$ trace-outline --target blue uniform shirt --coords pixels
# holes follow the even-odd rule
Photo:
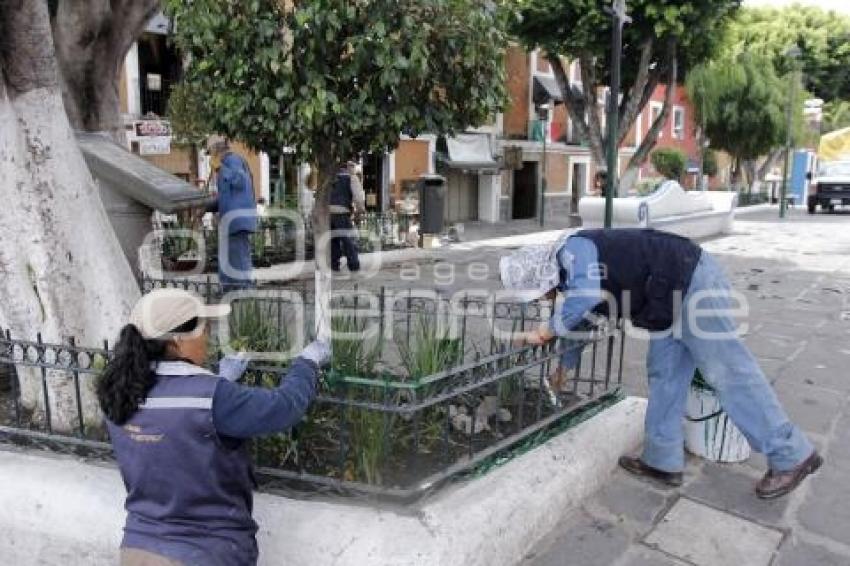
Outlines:
[[[238,385],[186,362],[161,362],[156,366],[157,381],[136,413],[122,427],[107,421],[111,440],[127,492],[125,504],[127,515],[122,546],[141,549],[176,560],[187,566],[255,566],[259,554],[255,537],[257,526],[252,517],[254,479],[250,454],[241,439],[285,430],[300,420],[315,395],[317,367],[309,361],[298,357],[278,388],[271,390]]]
[[[220,435],[235,438],[248,438],[286,430],[299,422],[316,394],[316,378],[317,368],[313,363],[302,358],[297,358],[279,388],[269,389],[247,386],[225,380],[219,380],[214,393],[212,410],[213,424]]]
[[[214,212],[218,212],[222,218],[230,212],[238,211],[239,215],[234,217],[229,224],[228,234],[235,234],[239,232],[255,232],[257,228],[257,220],[256,203],[250,170],[244,159],[235,153],[227,153],[222,160],[221,166],[217,173],[216,181],[218,196],[216,203],[207,210]]]
[[[550,323],[550,329],[554,335],[565,336],[581,322],[585,314],[595,308],[602,299],[598,261],[598,252],[595,244],[587,238],[573,236],[568,238],[557,254],[557,259],[561,269],[562,277],[558,290],[564,294],[564,298],[556,303],[556,308]]]

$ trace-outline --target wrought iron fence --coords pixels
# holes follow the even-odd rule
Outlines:
[[[308,220],[306,226],[292,218],[271,216],[260,219],[258,229],[252,237],[252,259],[255,267],[266,267],[300,259],[309,260],[314,257],[312,230]],[[354,224],[360,252],[368,252],[403,248],[411,245],[411,239],[408,234],[412,223],[411,217],[393,212],[383,213],[370,212],[356,218]],[[166,269],[170,271],[193,270],[197,268],[198,242],[181,231],[192,229],[177,223],[166,227],[166,232],[160,243],[160,252]],[[205,227],[197,231],[202,237],[205,259],[204,271],[213,272],[217,269],[218,247],[218,230],[214,227]],[[175,230],[169,234],[168,229]]]
[[[258,475],[265,487],[336,491],[404,499],[414,498],[510,449],[611,395],[622,384],[624,330],[604,325],[591,328],[577,341],[560,340],[545,346],[515,346],[518,333],[535,327],[548,316],[549,303],[503,303],[487,297],[454,298],[418,296],[381,289],[373,293],[380,301],[367,301],[363,289],[334,298],[334,358],[331,368],[323,374],[319,394],[303,422],[287,433],[257,439],[251,443]],[[109,454],[108,440],[92,405],[94,378],[109,360],[109,348],[81,348],[72,342],[62,345],[16,339],[7,331],[0,342],[0,439],[101,456]],[[312,301],[292,289],[297,302],[276,296],[236,299],[224,345],[219,332],[214,351],[229,346],[269,352],[284,352],[300,341],[295,335],[299,323],[308,337],[313,320],[296,312]],[[285,378],[287,362],[278,359],[253,362],[243,381],[250,386],[275,387]],[[558,392],[551,389],[549,379],[563,359],[573,359]]]

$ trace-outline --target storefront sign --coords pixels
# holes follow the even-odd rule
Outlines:
[[[171,138],[163,136],[161,137],[144,137],[138,139],[139,155],[156,155],[169,154],[171,151],[170,146]]]
[[[166,120],[139,120],[134,122],[134,132],[137,137],[171,137],[171,131],[170,122]]]

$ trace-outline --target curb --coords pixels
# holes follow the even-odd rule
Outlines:
[[[260,566],[391,566],[515,566],[568,513],[605,483],[621,454],[635,450],[641,440],[646,400],[630,397],[478,479],[448,486],[432,498],[403,511],[381,506],[366,506],[362,501],[296,500],[262,493],[255,496],[255,516],[259,524]],[[122,532],[124,488],[116,468],[43,452],[0,449],[0,553],[6,563],[20,566],[115,565]]]

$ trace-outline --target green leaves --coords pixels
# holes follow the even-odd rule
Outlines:
[[[175,44],[190,56],[185,80],[210,95],[204,102],[210,118],[210,128],[256,148],[297,147],[306,161],[333,150],[335,160],[360,152],[388,150],[397,144],[402,131],[444,133],[479,125],[501,109],[505,99],[503,50],[507,43],[505,10],[486,10],[486,0],[310,0],[284,12],[278,0],[253,0],[249,2],[222,2],[215,0],[166,0],[167,8],[175,24]]]
[[[730,58],[742,53],[751,53],[769,59],[780,76],[791,71],[793,61],[787,55],[788,48],[798,46],[802,52],[800,59],[805,87],[823,100],[850,99],[850,74],[847,70],[850,66],[850,17],[836,12],[828,12],[819,8],[796,5],[780,9],[768,8],[748,8],[743,10],[732,26],[724,43],[724,54]]]
[[[776,75],[770,62],[761,56],[742,55],[736,58],[717,61],[693,69],[688,79],[687,87],[697,113],[697,122],[705,124],[705,132],[713,148],[721,149],[742,160],[756,159],[783,143],[787,129],[785,115],[787,100],[788,85]]]
[[[665,46],[669,40],[676,43],[679,62],[686,68],[706,58],[712,53],[723,34],[731,14],[740,4],[740,0],[698,0],[680,1],[658,0],[628,0],[628,14],[633,20],[623,28],[623,83],[626,90],[635,78],[640,58],[640,46],[650,39],[656,47],[651,62],[657,64],[663,59]],[[608,78],[612,22],[605,9],[611,5],[610,0],[524,0],[520,3],[520,16],[513,25],[514,31],[523,43],[532,48],[538,47],[574,60],[583,52],[589,53],[596,62],[596,76],[601,84],[607,84]]]
[[[684,174],[686,169],[686,156],[682,151],[672,148],[662,148],[654,151],[651,156],[651,163],[657,172],[666,178],[679,181]]]

